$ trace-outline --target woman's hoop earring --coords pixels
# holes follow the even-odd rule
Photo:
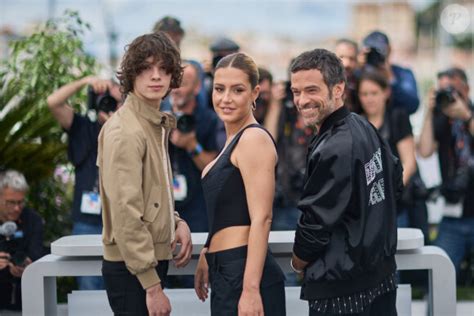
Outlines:
[[[256,111],[257,106],[256,105],[256,101],[254,100],[252,104],[252,110],[255,111]]]

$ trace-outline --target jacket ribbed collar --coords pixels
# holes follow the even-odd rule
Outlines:
[[[130,92],[127,97],[125,104],[131,108],[135,112],[143,118],[147,120],[153,124],[163,126],[167,128],[176,128],[176,119],[173,115],[163,112],[159,110],[154,106],[147,103],[138,98],[134,93]]]
[[[318,136],[323,134],[324,132],[328,130],[337,122],[343,119],[350,114],[350,112],[344,105],[329,115],[324,121],[321,126],[321,127],[318,132]]]

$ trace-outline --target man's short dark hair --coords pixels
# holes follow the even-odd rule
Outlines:
[[[468,84],[468,79],[466,73],[463,69],[456,67],[452,67],[446,71],[448,76],[451,78],[456,77],[460,79],[466,84]]]
[[[181,25],[180,21],[176,18],[171,16],[165,16],[155,24],[153,28],[153,32],[157,32],[162,31],[166,33],[170,33],[177,34],[184,36],[185,32]]]
[[[445,70],[441,71],[437,73],[437,78],[438,80],[442,78],[442,77],[446,77],[451,78],[456,77],[460,79],[466,84],[468,84],[468,79],[466,74],[464,70],[460,68],[456,67],[452,67]]]
[[[183,71],[181,64],[180,52],[174,43],[164,32],[154,32],[156,33],[147,34],[137,37],[131,44],[127,46],[127,50],[122,61],[120,69],[117,75],[121,85],[121,90],[124,95],[133,92],[133,88],[136,77],[149,66],[148,58],[152,56],[152,63],[160,61],[168,74],[171,74],[171,80],[168,94],[170,90],[179,87],[182,79]]]
[[[341,38],[336,41],[336,46],[340,45],[341,44],[346,44],[351,46],[355,49],[356,55],[358,52],[358,46],[357,42],[353,41],[353,40],[346,38]]]
[[[445,71],[441,71],[437,73],[437,79],[440,79],[444,77],[449,77],[449,75],[448,70],[443,70]]]
[[[323,77],[323,79],[329,90],[330,97],[332,97],[332,89],[335,85],[346,81],[344,67],[340,58],[339,58],[333,53],[325,49],[314,49],[314,50],[305,52],[296,57],[290,68],[291,73],[295,73],[299,71],[308,70],[313,70],[315,69],[320,71]]]
[[[258,68],[259,74],[259,84],[266,80],[268,80],[270,83],[271,85],[273,82],[273,77],[271,73],[266,69],[261,67]]]

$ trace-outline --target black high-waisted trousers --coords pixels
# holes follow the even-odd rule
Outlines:
[[[243,287],[243,280],[247,254],[247,246],[240,247],[212,253],[207,253],[206,258],[209,268],[209,277],[211,289],[211,316],[232,315],[238,315],[238,305]],[[285,276],[268,249],[264,267],[260,287],[260,291],[265,315],[280,316],[286,315],[285,296],[284,280]]]

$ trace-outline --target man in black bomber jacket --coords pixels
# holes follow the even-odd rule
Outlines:
[[[318,132],[312,141],[308,151],[304,189],[298,206],[302,213],[297,226],[291,264],[295,272],[305,274],[300,297],[309,302],[309,315],[333,315],[344,314],[367,315],[396,315],[396,299],[395,256],[397,239],[395,198],[401,188],[401,167],[377,132],[364,118],[349,112],[343,103],[345,81],[343,65],[337,56],[327,50],[316,49],[297,56],[291,67],[291,85],[295,104],[300,112],[306,125],[316,126]]]

